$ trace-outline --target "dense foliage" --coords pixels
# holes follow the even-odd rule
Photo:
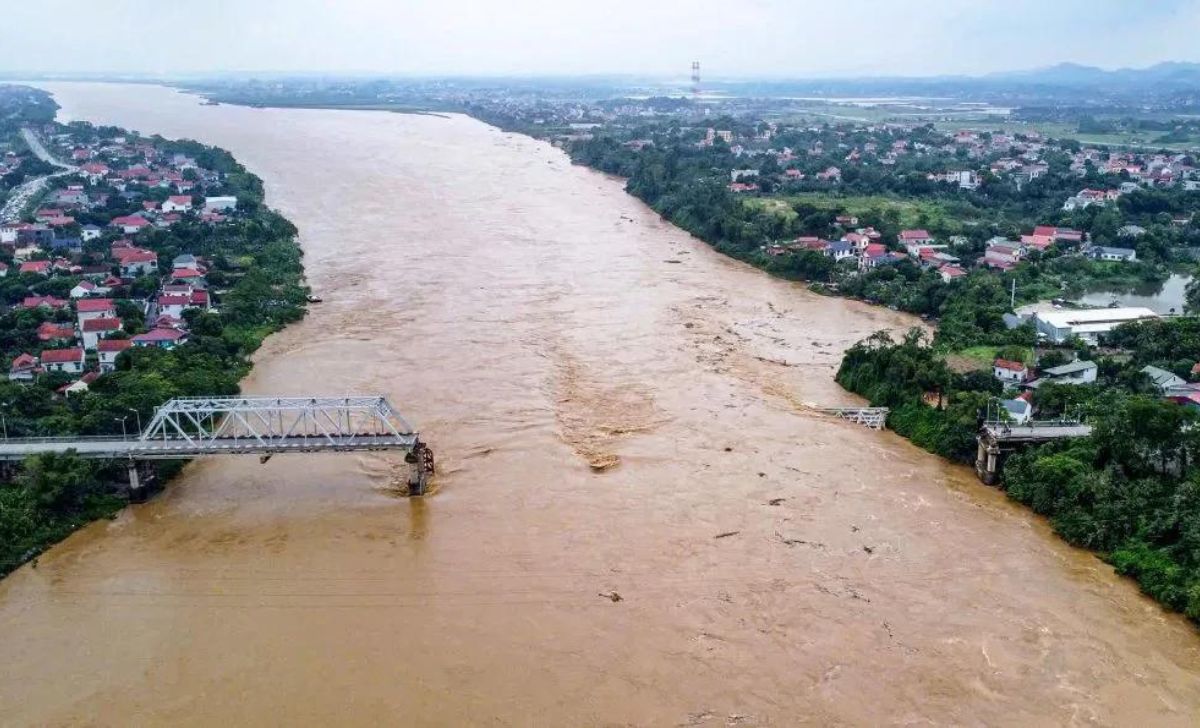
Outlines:
[[[1146,592],[1168,606],[1200,621],[1200,412],[1161,398],[1139,371],[1145,365],[1159,366],[1186,377],[1200,357],[1200,320],[1185,318],[1121,326],[1105,343],[1123,350],[1121,355],[1097,357],[1101,377],[1096,385],[1043,384],[1033,398],[1043,418],[1083,414],[1094,427],[1092,437],[1033,448],[1009,457],[1002,471],[1002,485],[1010,496],[1049,518],[1057,532],[1073,544],[1096,550],[1122,573],[1136,578]],[[1002,388],[986,371],[958,375],[948,369],[938,351],[915,330],[898,343],[882,332],[849,349],[836,378],[841,385],[868,398],[875,405],[891,407],[889,426],[927,450],[961,462],[970,462],[975,452],[975,436],[988,403]],[[1060,351],[1042,355],[1047,364],[1066,359]]]

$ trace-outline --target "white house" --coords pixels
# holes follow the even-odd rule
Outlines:
[[[83,280],[70,290],[70,298],[77,299],[95,296],[104,296],[111,292],[111,288],[94,283],[88,280]]]
[[[89,350],[95,350],[99,341],[123,329],[121,319],[113,317],[101,317],[87,320],[80,325],[84,349]]]
[[[212,212],[233,211],[237,209],[237,198],[234,196],[218,196],[214,197],[205,197],[203,212]]]
[[[103,298],[83,298],[76,301],[77,321],[81,327],[88,320],[100,318],[116,318],[115,304],[111,299]]]
[[[1035,389],[1044,384],[1050,382],[1057,384],[1087,384],[1095,382],[1097,378],[1098,368],[1097,364],[1092,361],[1077,360],[1067,364],[1042,370],[1039,378],[1026,384],[1027,388]]]
[[[155,273],[158,269],[157,255],[150,251],[138,250],[121,256],[119,260],[120,264],[121,275],[130,278]]]
[[[103,232],[102,228],[95,225],[86,225],[81,230],[81,239],[86,242],[96,239],[102,236]]]
[[[1136,251],[1128,248],[1101,246],[1092,246],[1087,249],[1086,254],[1089,258],[1096,260],[1110,261],[1133,262],[1137,260]]]
[[[86,354],[84,348],[71,348],[69,349],[52,349],[44,350],[41,355],[42,368],[47,372],[82,373]]]
[[[111,372],[115,370],[115,362],[120,353],[133,347],[133,342],[128,339],[102,339],[97,342],[96,347],[99,359],[99,367],[101,372]]]
[[[1000,381],[1007,384],[1019,384],[1025,382],[1029,376],[1029,371],[1027,366],[1023,363],[998,358],[994,360],[993,369],[994,377]]]
[[[192,210],[192,197],[185,195],[175,195],[170,197],[162,203],[161,208],[162,212],[166,213],[177,212],[186,212]]]
[[[1014,424],[1021,425],[1027,424],[1032,417],[1032,407],[1029,402],[1022,399],[1006,399],[1001,402],[1009,417]]]

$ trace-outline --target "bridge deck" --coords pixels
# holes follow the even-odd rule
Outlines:
[[[1085,437],[1090,435],[1093,428],[1089,425],[1074,423],[1065,423],[1052,425],[1024,425],[986,424],[983,429],[986,436],[999,443],[1008,442],[1043,442],[1057,439]]]
[[[20,460],[32,454],[75,452],[79,457],[95,459],[181,459],[213,454],[269,454],[401,450],[412,450],[418,437],[413,435],[360,435],[331,438],[323,435],[276,438],[262,441],[244,438],[219,438],[189,443],[183,440],[151,440],[111,438],[45,439],[20,439],[0,440],[0,460]]]

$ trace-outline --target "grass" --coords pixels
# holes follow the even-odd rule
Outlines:
[[[989,369],[1002,349],[1013,349],[1013,347],[969,347],[947,354],[943,358],[955,372],[967,372],[973,369]],[[1021,347],[1021,361],[1033,366],[1033,349],[1026,347]]]
[[[964,218],[960,211],[950,211],[944,203],[936,200],[906,199],[877,195],[843,196],[818,192],[808,192],[793,195],[744,199],[745,204],[783,216],[790,222],[797,215],[790,205],[800,202],[822,208],[842,210],[851,215],[860,216],[872,210],[884,211],[893,209],[899,212],[901,227],[909,228],[931,223],[938,218],[951,218],[960,220]],[[923,214],[927,222],[920,221]]]
[[[992,131],[1001,130],[1009,134],[1036,132],[1052,138],[1074,139],[1083,144],[1100,145],[1156,150],[1167,149],[1182,151],[1194,150],[1200,147],[1200,142],[1183,142],[1157,143],[1153,140],[1163,133],[1156,131],[1133,132],[1127,131],[1108,133],[1079,133],[1075,123],[1053,122],[1023,122],[981,118],[977,119],[956,121],[940,121],[934,122],[935,127],[944,131],[955,131],[961,129],[970,129],[980,131]]]

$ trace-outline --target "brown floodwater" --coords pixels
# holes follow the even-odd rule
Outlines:
[[[809,405],[855,402],[831,381],[842,350],[875,330],[905,328],[914,321],[886,310],[818,296],[723,257],[665,222],[622,191],[620,182],[576,166],[548,144],[499,131],[469,118],[200,105],[191,97],[155,87],[51,84],[67,117],[198,139],[228,148],[265,180],[270,202],[299,225],[311,284],[326,302],[263,347],[245,390],[273,394],[385,393],[421,430],[438,455],[436,490],[425,499],[402,499],[403,462],[380,455],[214,458],[196,462],[158,499],[82,530],[0,584],[0,723],[11,725],[767,725],[1195,725],[1200,705],[1200,640],[1188,622],[1164,612],[1098,559],[1062,544],[1043,523],[972,477],[900,439],[814,414]]]

